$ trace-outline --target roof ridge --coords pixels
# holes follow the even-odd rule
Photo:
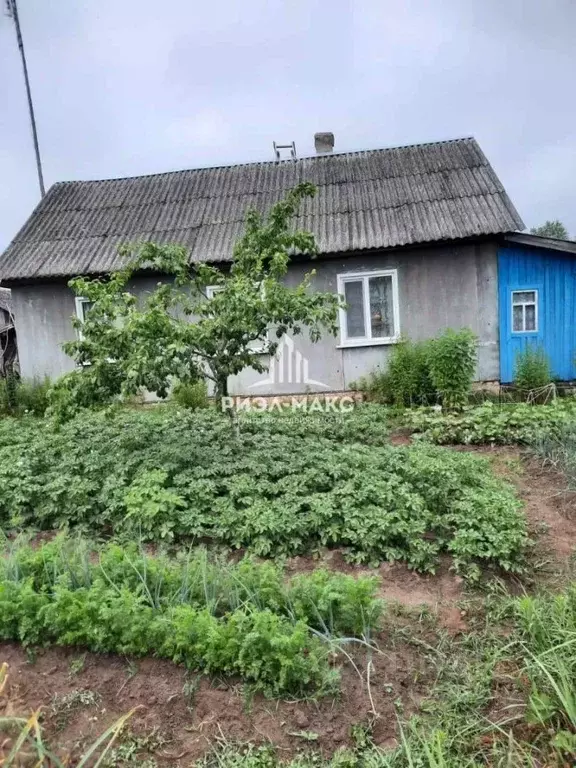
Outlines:
[[[95,179],[64,180],[56,182],[49,188],[48,192],[57,187],[75,184],[97,184],[116,181],[126,181],[138,179],[148,179],[156,177],[173,175],[208,170],[214,170],[252,166],[277,165],[295,164],[303,160],[311,160],[324,161],[332,157],[351,156],[373,153],[387,152],[411,148],[436,146],[464,142],[474,142],[479,149],[479,146],[474,136],[467,136],[427,142],[417,142],[408,144],[383,147],[308,155],[300,157],[277,160],[264,160],[201,166],[181,169],[129,176],[123,176]]]

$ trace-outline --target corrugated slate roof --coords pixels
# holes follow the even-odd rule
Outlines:
[[[190,170],[131,178],[55,183],[0,259],[0,279],[9,280],[105,273],[121,265],[117,250],[122,243],[149,240],[181,243],[189,249],[191,261],[230,261],[234,243],[241,233],[247,208],[253,207],[264,212],[296,184],[307,180],[317,185],[317,196],[304,202],[296,224],[314,233],[321,253],[340,253],[515,231],[525,227],[503,187],[474,138],[385,149],[322,155],[307,158]]]

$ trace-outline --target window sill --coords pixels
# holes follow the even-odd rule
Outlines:
[[[388,338],[357,340],[348,340],[337,345],[337,348],[340,349],[375,346],[390,345],[396,344],[400,341],[400,337],[390,337]]]

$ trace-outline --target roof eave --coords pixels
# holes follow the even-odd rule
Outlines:
[[[559,240],[559,239],[544,237],[527,233],[518,232],[514,232],[505,235],[505,241],[536,248],[560,251],[576,255],[576,241]]]

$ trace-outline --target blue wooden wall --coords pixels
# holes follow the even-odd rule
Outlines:
[[[554,376],[566,381],[576,379],[576,257],[557,251],[516,245],[499,248],[498,258],[500,349],[500,377],[502,382],[513,381],[516,354],[529,344],[540,345],[548,355]],[[538,322],[536,331],[526,332],[514,332],[512,325],[512,291],[538,291]]]

